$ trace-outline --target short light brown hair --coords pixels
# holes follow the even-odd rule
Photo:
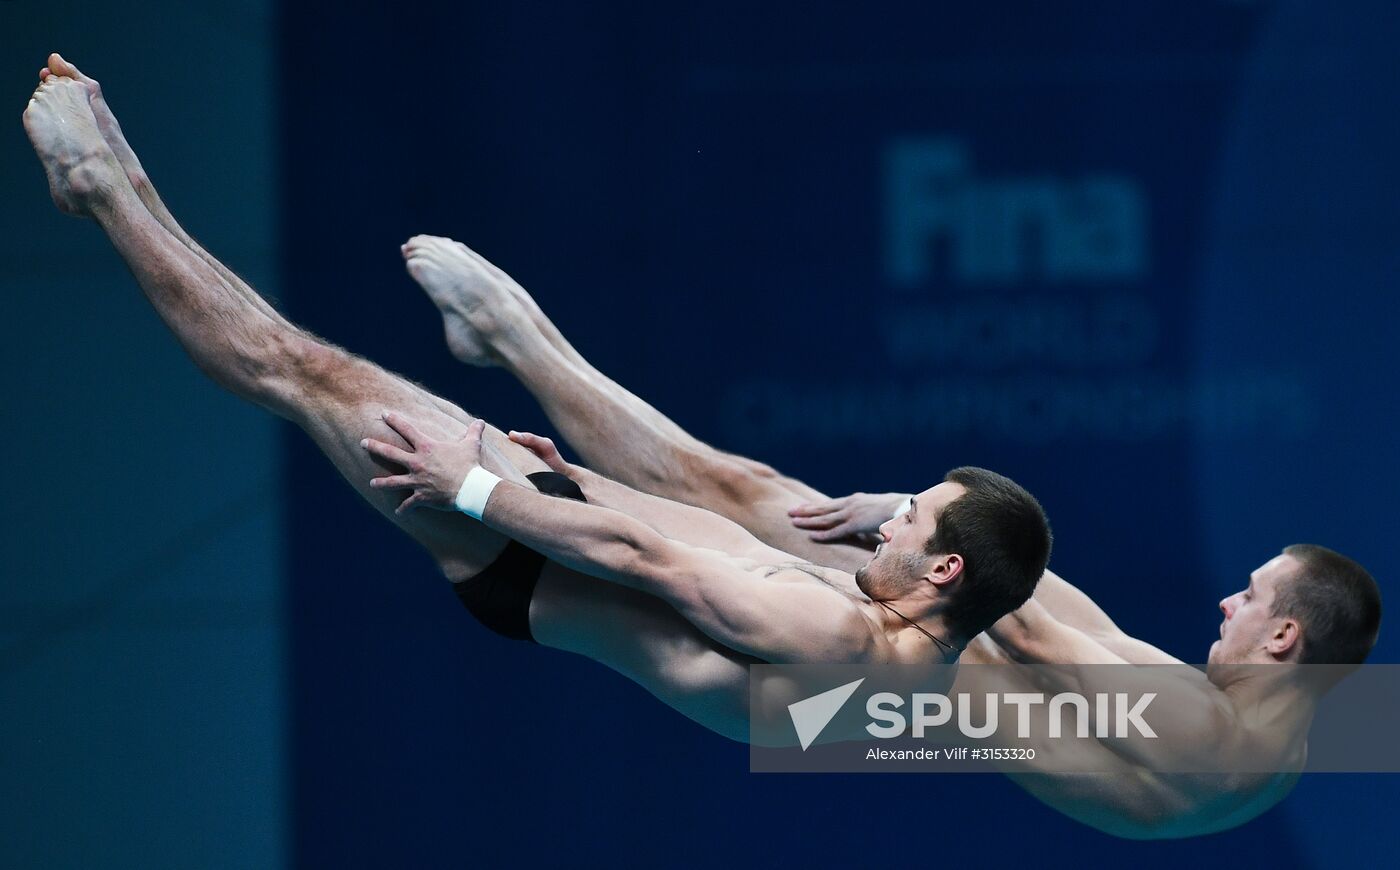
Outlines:
[[[1300,569],[1279,585],[1271,614],[1277,618],[1295,618],[1301,625],[1302,646],[1299,662],[1303,664],[1360,664],[1367,658],[1377,639],[1381,615],[1380,591],[1373,577],[1357,562],[1325,547],[1309,544],[1293,544],[1282,551],[1300,562]]]

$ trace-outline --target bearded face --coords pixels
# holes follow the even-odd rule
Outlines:
[[[928,557],[920,551],[914,552],[893,550],[887,545],[881,545],[870,561],[855,573],[857,587],[872,600],[896,600],[902,598],[917,586],[921,579]]]

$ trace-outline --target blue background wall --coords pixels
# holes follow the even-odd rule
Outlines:
[[[295,320],[507,426],[548,431],[542,415],[504,374],[460,367],[444,351],[435,312],[403,273],[396,244],[418,231],[464,239],[520,279],[589,358],[707,440],[769,461],[829,492],[921,487],[954,464],[986,464],[1020,479],[1041,497],[1057,527],[1055,569],[1093,594],[1124,628],[1189,660],[1203,658],[1220,618],[1214,604],[1285,543],[1311,539],[1357,556],[1395,597],[1391,496],[1398,484],[1393,290],[1399,222],[1394,62],[1400,15],[1391,4],[1294,2],[881,4],[676,7],[636,3],[470,7],[438,2],[380,13],[291,0],[281,5],[266,105],[279,111],[281,294]],[[1289,867],[1379,862],[1400,843],[1389,820],[1400,790],[1392,777],[1310,776],[1280,808],[1234,832],[1189,842],[1143,845],[1115,841],[1071,824],[996,777],[754,777],[743,747],[722,743],[592,663],[495,639],[463,614],[425,556],[358,502],[301,435],[287,430],[281,449],[288,738],[281,759],[289,862],[310,866],[592,863],[727,864],[913,861],[981,866],[1030,860],[1212,866],[1253,856]],[[3,207],[23,219],[48,207],[33,168]],[[215,79],[200,115],[240,125],[232,83]],[[131,77],[122,104],[161,99],[149,77]],[[1389,630],[1373,658],[1395,661]],[[170,824],[203,831],[196,810]],[[237,248],[212,246],[242,270]],[[219,22],[187,25],[194,41]]]
[[[191,231],[269,294],[278,294],[276,103],[270,100],[277,21],[271,2],[252,2],[228,9],[162,0],[136,4],[0,3],[0,320],[0,393],[10,438],[9,483],[0,512],[0,867],[278,867],[290,844],[287,759],[284,507],[277,476],[280,430],[270,417],[213,388],[185,357],[97,227],[57,213],[19,118],[49,51],[58,49],[97,76],[171,208]]]

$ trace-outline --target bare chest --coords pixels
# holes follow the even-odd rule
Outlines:
[[[861,600],[865,597],[859,591],[852,575],[839,570],[801,562],[783,563],[767,563],[753,562],[747,566],[750,571],[765,580],[777,583],[804,584],[815,584],[856,600]]]

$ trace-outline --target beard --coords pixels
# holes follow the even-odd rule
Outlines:
[[[854,577],[857,588],[874,601],[875,597],[869,588],[870,576],[870,562],[856,571]]]
[[[858,589],[873,601],[898,599],[915,586],[926,558],[919,554],[901,553],[885,553],[883,559],[878,554],[855,572],[855,581]]]

